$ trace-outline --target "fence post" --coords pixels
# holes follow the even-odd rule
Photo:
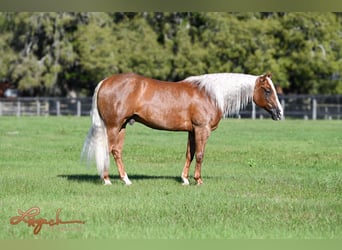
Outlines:
[[[21,113],[21,103],[19,99],[17,102],[17,117],[20,117]]]
[[[283,109],[283,119],[285,119],[285,100],[283,99],[281,99],[281,105]]]
[[[252,100],[252,117],[251,117],[254,121],[256,118],[256,106],[254,102]]]
[[[312,102],[312,119],[315,120],[317,119],[317,100],[314,98]]]
[[[40,116],[40,102],[38,98],[36,101],[37,115],[38,116]]]
[[[56,115],[59,116],[60,116],[60,102],[58,99],[56,102]]]
[[[81,115],[81,101],[79,100],[77,100],[77,116],[80,117]]]
[[[338,116],[337,114],[337,119],[340,119],[341,109],[340,111],[341,106],[339,100],[337,100],[338,105],[337,106],[337,110]]]

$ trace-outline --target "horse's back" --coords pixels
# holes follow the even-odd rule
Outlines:
[[[118,95],[128,97],[127,95],[132,95],[136,98],[142,91],[146,92],[146,90],[150,91],[151,90],[158,87],[161,83],[167,83],[162,81],[161,81],[150,78],[134,73],[122,73],[120,74],[116,74],[104,79],[100,90],[99,91],[99,98],[102,96],[108,96],[112,95],[114,96]],[[115,102],[115,99],[110,100]]]
[[[112,102],[122,98],[126,98],[126,100],[131,97],[136,99],[143,98],[146,100],[154,97],[155,98],[159,96],[160,99],[167,98],[171,92],[174,95],[178,95],[179,92],[186,93],[193,92],[196,87],[189,83],[171,82],[163,81],[147,77],[134,73],[122,73],[120,74],[116,74],[103,80],[98,96],[99,99],[107,97],[111,99],[110,101]],[[190,94],[193,96],[193,93]]]
[[[119,74],[116,74],[109,77],[103,80],[103,82],[101,88],[104,89],[108,90],[108,89],[117,87],[124,84],[127,85],[133,84],[137,82],[143,78],[143,77],[137,74],[133,73],[123,73]]]

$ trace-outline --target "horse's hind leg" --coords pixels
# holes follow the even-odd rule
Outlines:
[[[196,143],[195,150],[196,164],[195,169],[194,178],[196,181],[198,186],[199,185],[203,184],[203,182],[201,176],[201,168],[204,156],[205,145],[210,134],[210,130],[206,127],[198,127],[200,128],[195,128],[195,145]]]
[[[184,166],[181,177],[183,181],[183,185],[189,185],[189,181],[188,177],[189,173],[189,169],[192,161],[194,157],[195,149],[195,141],[194,134],[193,132],[189,132],[188,135],[188,141],[187,148],[185,165]]]
[[[109,150],[112,154],[116,163],[120,177],[125,183],[126,185],[130,185],[132,184],[128,177],[126,172],[124,166],[122,158],[122,154],[124,142],[125,132],[125,128],[120,128],[122,129],[118,131],[118,129],[114,128],[112,129],[108,129],[107,132],[108,136]]]

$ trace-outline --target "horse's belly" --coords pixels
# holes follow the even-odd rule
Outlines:
[[[142,123],[149,127],[156,129],[164,130],[183,131],[188,131],[192,130],[191,118],[189,114],[186,110],[168,110],[161,108],[157,109],[147,109],[142,112],[135,114],[138,116],[137,121]]]

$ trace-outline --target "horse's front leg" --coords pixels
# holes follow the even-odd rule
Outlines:
[[[197,185],[199,185],[203,184],[203,182],[201,176],[201,167],[203,162],[205,146],[208,138],[210,134],[210,130],[208,128],[204,127],[198,127],[200,128],[195,128],[195,151],[196,163],[194,177],[197,183]]]
[[[194,157],[195,149],[195,145],[194,134],[193,132],[189,132],[188,135],[188,139],[187,148],[185,165],[184,166],[181,177],[183,182],[183,185],[189,185],[189,178],[188,180],[190,166],[192,161]]]
[[[124,142],[125,132],[125,128],[123,128],[118,132],[120,133],[115,133],[115,129],[114,129],[107,131],[109,140],[109,149],[113,156],[118,169],[119,174],[122,181],[127,185],[131,185],[132,183],[129,179],[127,174],[125,170],[122,158],[122,154]]]

